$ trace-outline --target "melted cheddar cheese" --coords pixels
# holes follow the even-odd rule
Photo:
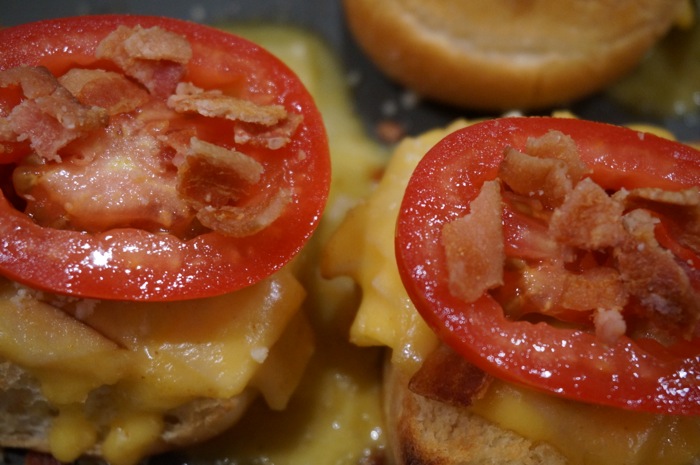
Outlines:
[[[0,287],[0,355],[23,366],[39,380],[43,394],[58,412],[50,432],[50,451],[61,461],[71,461],[92,448],[102,438],[101,450],[107,460],[116,465],[130,465],[150,451],[163,432],[165,418],[170,410],[200,398],[226,399],[241,395],[254,385],[273,408],[283,408],[297,384],[313,349],[313,337],[307,321],[296,317],[306,293],[289,269],[285,269],[274,276],[244,290],[218,297],[193,301],[136,304],[123,302],[54,300],[50,297],[20,288],[5,280]],[[276,354],[287,330],[295,330],[295,344],[283,344],[283,354]],[[281,355],[290,361],[283,364],[275,361]],[[255,382],[260,376],[266,376],[265,382]]]
[[[437,338],[422,320],[402,287],[394,256],[394,227],[404,189],[413,170],[426,151],[444,136],[468,123],[459,120],[448,128],[433,130],[419,137],[406,139],[396,148],[381,182],[365,204],[352,211],[329,245],[329,270],[334,274],[347,274],[357,281],[364,294],[352,328],[352,340],[359,345],[389,347],[392,352],[392,362],[400,369],[412,374],[438,343]],[[548,442],[568,457],[571,464],[620,465],[648,465],[652,464],[677,465],[688,464],[700,457],[700,419],[651,415],[590,406],[531,392],[527,390],[496,382],[485,397],[475,403],[471,410],[488,420],[535,442]]]

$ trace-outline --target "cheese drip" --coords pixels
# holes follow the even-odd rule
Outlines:
[[[363,346],[386,345],[392,350],[392,363],[407,373],[413,373],[438,343],[437,338],[422,320],[403,288],[394,258],[394,228],[403,192],[413,170],[426,151],[445,136],[469,123],[459,120],[445,129],[437,129],[415,138],[409,138],[400,143],[393,154],[382,180],[367,202],[351,212],[328,247],[330,271],[334,274],[351,276],[361,287],[363,296],[351,333],[353,342]],[[535,393],[509,385],[497,383],[485,398],[478,402],[472,410],[488,420],[533,441],[550,443],[567,457],[572,465],[594,463],[598,465],[648,465],[662,463],[666,465],[684,465],[690,463],[691,458],[700,456],[700,418],[675,418],[587,406]]]
[[[140,303],[101,301],[89,302],[58,298],[20,288],[5,280],[0,283],[0,356],[25,368],[38,379],[43,394],[58,413],[53,422],[50,434],[50,451],[61,461],[72,461],[97,446],[107,459],[113,465],[129,465],[157,449],[169,414],[174,409],[203,398],[218,399],[246,398],[250,386],[259,391],[273,408],[284,408],[313,350],[313,338],[308,323],[298,311],[305,296],[304,290],[288,268],[275,275],[255,285],[234,293],[207,299],[161,303]]]
[[[377,347],[359,348],[348,341],[347,336],[357,300],[356,288],[348,278],[328,280],[319,277],[319,253],[348,210],[366,197],[376,182],[377,175],[386,162],[386,149],[369,137],[353,108],[345,73],[337,57],[323,40],[311,32],[291,26],[255,24],[251,25],[234,24],[220,26],[262,45],[281,59],[293,69],[313,96],[323,116],[329,138],[333,172],[329,201],[318,229],[303,253],[302,281],[309,294],[303,308],[309,314],[317,340],[317,348],[294,395],[284,411],[272,411],[261,402],[254,403],[237,425],[219,437],[188,450],[186,462],[192,465],[208,465],[215,463],[298,465],[316,464],[331,465],[354,465],[373,462],[375,456],[381,455],[385,440],[382,423],[380,372],[383,350]]]

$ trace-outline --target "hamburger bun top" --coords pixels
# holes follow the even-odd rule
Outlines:
[[[371,60],[389,77],[426,98],[456,106],[482,110],[527,110],[560,105],[596,92],[631,70],[658,39],[671,28],[687,4],[684,0],[530,0],[526,1],[496,0],[485,2],[455,2],[447,0],[387,0],[380,2],[369,0],[343,0],[350,31]]]

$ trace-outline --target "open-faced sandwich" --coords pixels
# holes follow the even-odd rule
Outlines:
[[[0,214],[0,445],[48,452],[64,463],[91,454],[116,465],[130,465],[150,454],[208,438],[235,423],[251,400],[261,394],[272,408],[283,409],[298,382],[315,344],[305,313],[298,311],[306,293],[295,275],[295,261],[319,222],[329,190],[330,166],[326,132],[316,105],[296,75],[271,54],[239,37],[200,25],[167,18],[114,15],[57,19],[0,30],[0,162],[2,176]]]
[[[689,146],[638,130],[570,118],[513,117],[468,124],[464,121],[400,143],[378,187],[365,204],[352,211],[328,247],[324,265],[328,276],[349,275],[357,281],[364,296],[352,329],[352,340],[361,345],[385,345],[391,349],[386,365],[384,401],[391,458],[398,464],[696,464],[700,459],[700,289],[698,232],[700,224],[700,152]]]

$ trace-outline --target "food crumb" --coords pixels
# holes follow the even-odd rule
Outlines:
[[[399,142],[406,134],[405,128],[398,121],[387,119],[377,123],[376,130],[377,137],[384,143],[393,144]]]

